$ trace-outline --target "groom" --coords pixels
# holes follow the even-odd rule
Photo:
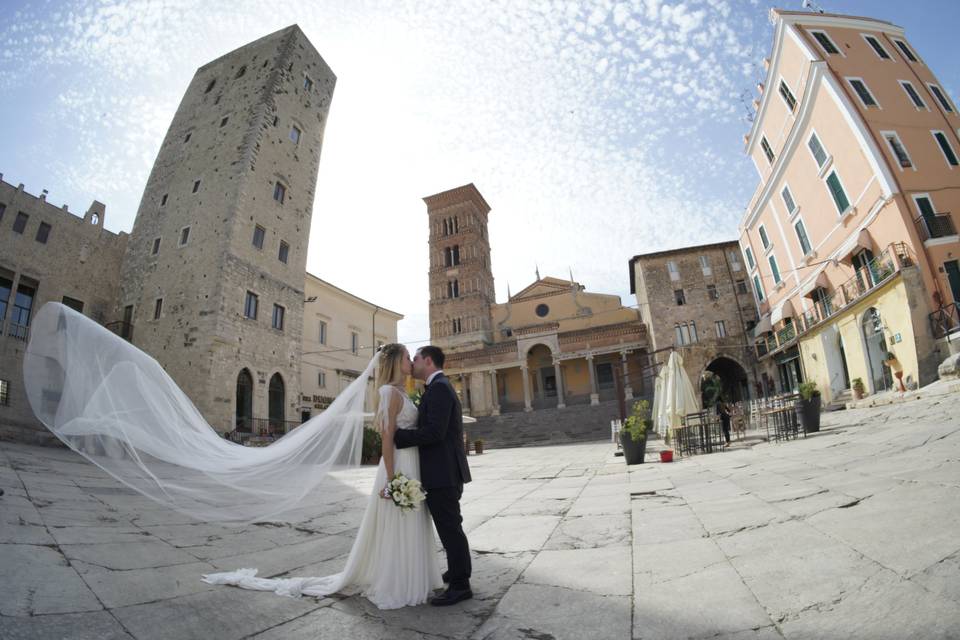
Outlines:
[[[394,435],[396,448],[419,446],[421,482],[427,493],[426,502],[447,556],[448,571],[442,576],[449,586],[445,592],[429,601],[436,606],[448,606],[473,597],[470,586],[471,562],[468,542],[461,525],[460,500],[465,482],[470,482],[471,478],[463,445],[462,409],[459,400],[449,380],[442,372],[445,356],[438,346],[426,346],[417,350],[413,362],[412,372],[414,377],[425,382],[426,386],[420,401],[417,429],[398,429]]]

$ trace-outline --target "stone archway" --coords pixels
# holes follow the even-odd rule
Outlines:
[[[283,431],[285,416],[285,385],[280,373],[275,373],[270,380],[268,390],[268,417],[271,431],[278,430]]]
[[[736,402],[749,399],[749,386],[748,375],[745,368],[737,361],[727,356],[718,356],[709,362],[705,368],[704,373],[709,372],[720,378],[725,399],[729,402]],[[703,402],[703,381],[705,376],[701,376],[701,399]]]
[[[531,388],[530,392],[533,405],[537,408],[556,405],[559,383],[556,377],[556,370],[553,364],[553,353],[549,346],[538,343],[531,346],[526,353],[526,362],[529,374]]]
[[[238,374],[236,391],[235,429],[242,431],[252,431],[253,406],[253,378],[249,370],[245,368]]]

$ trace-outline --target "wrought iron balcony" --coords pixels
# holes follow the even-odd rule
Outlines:
[[[950,212],[921,216],[915,219],[915,223],[922,241],[926,241],[932,239],[958,235]]]
[[[960,331],[960,303],[954,302],[942,307],[929,315],[932,330],[935,338],[940,338],[956,331]]]

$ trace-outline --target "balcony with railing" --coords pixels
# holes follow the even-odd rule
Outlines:
[[[929,318],[933,334],[935,338],[942,338],[952,333],[960,331],[960,302],[954,302],[943,306],[939,309],[930,314]]]
[[[814,308],[799,314],[792,323],[774,332],[767,333],[756,345],[758,357],[765,357],[790,345],[794,340],[824,321],[840,312],[890,280],[905,267],[912,266],[914,262],[906,243],[893,243],[862,267],[856,270],[853,276],[838,286],[832,294],[821,296],[814,304]],[[935,335],[939,329],[948,330],[960,330],[960,310],[945,307],[940,314],[931,314],[930,319]]]
[[[948,237],[958,235],[950,212],[923,215],[915,219],[915,224],[922,241]]]

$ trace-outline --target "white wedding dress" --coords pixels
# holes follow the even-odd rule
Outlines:
[[[385,466],[381,457],[371,493],[357,536],[342,572],[327,577],[257,578],[257,569],[241,569],[231,572],[204,575],[203,581],[213,584],[226,584],[254,590],[270,591],[289,596],[327,596],[353,585],[361,587],[363,595],[380,609],[393,609],[425,603],[433,590],[443,586],[435,544],[431,519],[424,503],[413,511],[404,512],[391,501],[380,497],[379,493],[387,482]],[[413,479],[420,479],[419,456],[416,446],[395,451],[395,470]],[[397,417],[397,429],[416,428],[418,408],[402,393],[403,406]],[[392,387],[386,385],[380,389],[381,405],[389,401],[391,393],[401,393]]]

